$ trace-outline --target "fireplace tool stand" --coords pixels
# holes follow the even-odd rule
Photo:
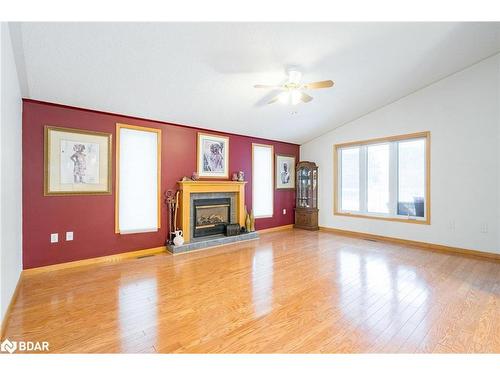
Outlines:
[[[167,234],[166,245],[173,245],[173,239],[175,235],[174,231],[178,230],[177,225],[177,216],[179,196],[179,190],[175,191],[170,189],[164,193],[165,199],[165,204],[167,205],[168,211],[167,230]]]

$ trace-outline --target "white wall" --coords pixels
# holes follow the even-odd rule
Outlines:
[[[500,131],[499,112],[500,56],[496,55],[360,118],[332,131],[301,146],[301,160],[310,160],[319,164],[319,192],[320,226],[329,227],[477,250],[500,253],[500,181]],[[336,216],[333,215],[333,144],[422,131],[431,131],[431,226]],[[480,233],[481,223],[488,224],[488,233]]]
[[[3,319],[18,281],[22,268],[22,150],[21,132],[22,126],[22,103],[21,96],[8,25],[2,22],[1,27],[1,91],[0,95],[1,107],[0,140],[0,174],[1,178],[0,191],[0,206],[1,210],[0,221],[0,319]]]

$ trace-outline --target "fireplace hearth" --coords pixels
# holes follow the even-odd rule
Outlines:
[[[211,198],[209,199],[197,199],[193,200],[194,214],[194,220],[192,221],[193,229],[193,235],[195,238],[215,235],[224,234],[225,232],[226,225],[230,223],[231,219],[231,198]]]

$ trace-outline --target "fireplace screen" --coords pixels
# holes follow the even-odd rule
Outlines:
[[[202,199],[194,201],[194,237],[198,237],[225,233],[226,224],[230,223],[230,199],[222,198],[216,199]]]

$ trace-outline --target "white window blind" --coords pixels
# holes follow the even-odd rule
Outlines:
[[[159,197],[160,161],[161,129],[135,127],[118,124],[117,129],[118,142],[117,147],[117,165],[118,213],[117,232],[124,234],[157,231],[160,226],[160,201]]]
[[[252,144],[252,196],[254,216],[257,218],[269,217],[273,217],[273,204],[274,190],[273,169],[274,155],[273,146],[266,145]]]

